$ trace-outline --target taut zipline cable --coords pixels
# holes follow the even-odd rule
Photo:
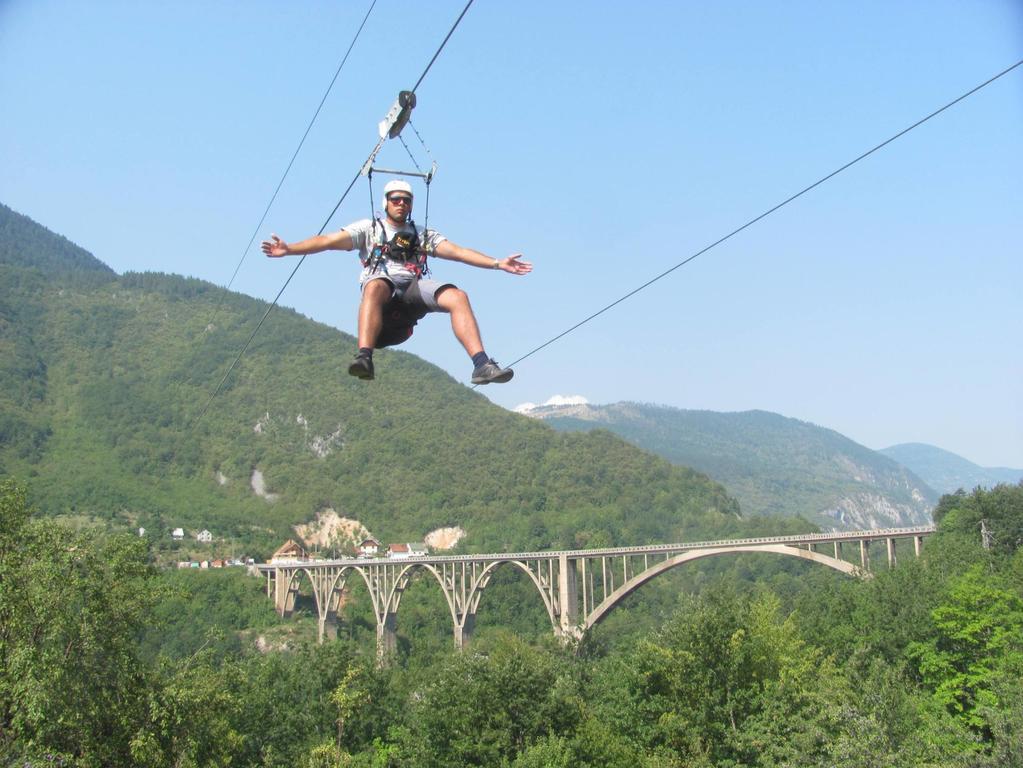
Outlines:
[[[411,90],[414,94],[423,81],[448,41],[463,18],[471,6],[474,0],[469,0],[454,23],[414,86]]]
[[[259,321],[256,327],[230,366],[222,379],[193,423],[193,426],[200,421],[240,360],[292,279],[305,260],[306,255],[302,255],[295,267]],[[447,34],[413,87],[412,94],[421,85],[427,74],[470,7],[475,0],[469,0]],[[317,233],[317,237],[324,232],[330,221],[354,186],[362,172],[360,171],[354,177]],[[367,162],[371,161],[388,138],[385,132],[371,153]]]
[[[321,100],[306,128],[291,158],[247,244],[242,253],[241,257],[214,310],[213,315],[207,325],[212,324],[220,309],[227,291],[229,291],[251,247],[263,225],[268,214],[311,130],[315,122],[364,28],[378,0],[372,0],[368,9]]]
[[[894,135],[774,206],[717,240],[612,302],[508,364],[510,368],[564,337],[680,268],[807,193],[933,118],[1019,67],[1023,64],[1023,60],[1020,60]]]

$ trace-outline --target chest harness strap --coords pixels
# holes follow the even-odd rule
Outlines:
[[[429,274],[427,262],[428,253],[425,248],[421,248],[418,230],[413,221],[409,221],[413,231],[397,231],[390,240],[386,240],[386,231],[380,219],[376,219],[373,228],[375,241],[378,224],[380,233],[379,242],[375,243],[367,258],[363,259],[363,266],[371,268],[375,272],[382,269],[386,275],[388,262],[399,264],[415,275],[417,279]]]

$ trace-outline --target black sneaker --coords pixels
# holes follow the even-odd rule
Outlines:
[[[348,369],[349,374],[363,380],[374,380],[374,366],[371,358],[360,355],[352,362]]]
[[[508,381],[513,377],[514,373],[512,369],[502,369],[496,361],[490,359],[475,368],[472,375],[471,381],[473,384],[482,385],[490,383],[504,383]]]

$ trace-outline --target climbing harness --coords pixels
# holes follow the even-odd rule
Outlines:
[[[421,248],[418,229],[413,220],[409,219],[407,226],[411,227],[411,232],[403,229],[396,232],[390,239],[386,241],[386,230],[382,221],[378,218],[374,220],[373,230],[375,243],[373,247],[362,261],[363,266],[374,272],[388,273],[387,263],[399,264],[418,278],[428,274],[427,251],[425,246]],[[380,234],[379,240],[376,235],[378,225]]]

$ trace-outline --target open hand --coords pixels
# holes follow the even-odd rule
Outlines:
[[[531,272],[532,266],[531,262],[521,261],[522,254],[518,253],[499,260],[498,259],[497,268],[510,273],[519,275],[523,275]]]
[[[288,244],[279,238],[276,234],[271,234],[271,240],[263,241],[261,245],[262,250],[266,256],[276,258],[286,256],[289,252]]]

